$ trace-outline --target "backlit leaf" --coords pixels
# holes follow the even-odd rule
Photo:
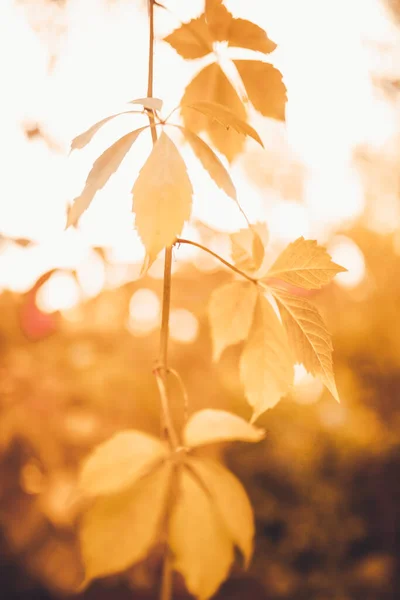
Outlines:
[[[183,434],[184,444],[188,447],[195,447],[212,443],[233,441],[256,442],[260,441],[264,436],[264,431],[254,426],[235,414],[223,410],[215,409],[204,409],[193,414],[189,419],[185,426]]]
[[[284,121],[287,98],[286,87],[283,82],[281,72],[270,64],[255,60],[233,60],[246,89],[248,97],[255,109],[264,116],[278,120]]]
[[[269,39],[265,31],[257,25],[247,20],[236,18],[232,18],[228,33],[228,45],[234,47],[239,47],[261,52],[267,54],[275,50],[277,46],[273,41]]]
[[[255,272],[260,268],[263,262],[265,254],[265,247],[268,243],[269,236],[267,227],[265,223],[257,223],[249,227],[238,231],[230,235],[232,250],[232,259],[237,267],[245,271]]]
[[[256,286],[250,282],[236,281],[215,288],[211,295],[208,308],[208,312],[210,324],[213,347],[213,359],[218,360],[225,348],[241,341],[247,337],[252,323],[254,310],[258,294]]]
[[[106,150],[95,162],[87,178],[84,190],[81,195],[77,197],[68,212],[67,223],[66,228],[71,225],[75,225],[82,214],[90,205],[95,195],[108,181],[111,176],[118,168],[140,133],[147,128],[143,127],[127,134],[121,138]]]
[[[223,581],[227,578],[234,557],[232,541],[216,508],[208,495],[201,485],[187,469],[182,469],[177,500],[170,521],[169,542],[174,558],[174,569],[180,572],[184,578],[189,592],[201,600],[206,600],[214,595]]]
[[[180,128],[184,136],[190,145],[194,153],[201,163],[203,167],[208,173],[218,187],[234,200],[237,201],[237,197],[236,190],[228,171],[215,153],[206,142],[205,142],[196,134],[186,128]]]
[[[290,294],[280,290],[271,290],[278,304],[282,319],[287,331],[290,343],[295,354],[296,362],[302,363],[308,372],[320,378],[338,402],[339,400],[333,372],[332,352],[333,348],[330,335],[316,307],[307,300]]]
[[[346,271],[346,269],[334,263],[324,247],[318,246],[316,241],[312,240],[306,240],[302,237],[300,237],[283,251],[268,271],[267,276],[280,279],[295,286],[307,289],[317,289],[329,283],[337,273]]]
[[[244,488],[239,480],[228,470],[214,460],[194,458],[188,458],[188,464],[197,474],[209,492],[214,503],[230,535],[233,542],[241,551],[244,557],[247,567],[251,559],[253,549],[254,527],[254,522],[253,511],[247,495]]]
[[[96,123],[87,130],[81,134],[74,138],[71,144],[71,151],[77,149],[81,149],[85,147],[89,143],[100,128],[108,122],[113,119],[121,115],[128,114],[138,114],[138,111],[130,110],[122,112],[107,117]]]
[[[161,110],[163,105],[163,101],[161,99],[152,97],[145,97],[147,98],[142,98],[133,100],[128,103],[133,104],[137,104],[141,105],[145,108],[152,110],[160,111]]]
[[[207,133],[216,149],[228,158],[230,162],[241,152],[244,146],[244,137],[231,127],[228,129],[219,123],[198,111],[191,108],[186,108],[186,105],[191,105],[200,101],[218,103],[227,107],[242,121],[246,119],[246,112],[244,106],[235,90],[218,64],[212,63],[201,70],[187,86],[181,102],[181,112],[185,127],[197,133],[203,131]]]
[[[163,39],[168,43],[177,51],[179,55],[186,59],[197,59],[205,56],[213,51],[213,41],[203,13],[203,15],[182,25]]]
[[[136,215],[136,227],[151,262],[163,248],[170,245],[181,232],[185,221],[190,218],[192,203],[192,186],[187,173],[186,166],[180,154],[172,140],[163,131],[143,166],[133,187],[133,210]]]
[[[288,391],[293,379],[293,366],[290,359],[291,355],[284,329],[268,300],[262,296],[258,297],[252,328],[240,359],[240,374],[247,400],[253,408],[253,422],[262,413],[268,409],[274,407],[278,402]]]
[[[116,434],[112,438],[98,446],[86,460],[80,474],[79,486],[83,493],[91,496],[109,494],[116,492],[130,486],[142,476],[158,461],[167,456],[167,448],[163,443],[152,436],[142,432],[133,430],[127,430]]]
[[[86,572],[86,582],[97,577],[101,577],[121,572],[146,557],[154,545],[158,542],[165,509],[171,471],[169,464],[165,464],[149,475],[148,475],[129,488],[121,492],[107,496],[97,498],[94,503],[85,513],[82,520],[80,531],[81,548]]]

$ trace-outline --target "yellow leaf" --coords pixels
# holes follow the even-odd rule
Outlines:
[[[154,437],[142,432],[133,430],[127,430],[116,434],[110,439],[97,447],[86,460],[80,474],[79,486],[83,493],[90,496],[109,494],[116,492],[130,486],[147,472],[160,460],[166,457],[168,453],[165,445]]]
[[[260,268],[263,262],[265,254],[265,247],[268,243],[269,234],[266,224],[262,223],[257,223],[245,229],[242,229],[230,235],[232,250],[232,259],[237,267],[245,271],[255,272]]]
[[[203,15],[184,24],[180,27],[164,38],[164,41],[170,44],[176,51],[181,56],[186,59],[197,59],[205,56],[213,51],[213,42],[203,14]]]
[[[86,573],[86,583],[97,577],[102,577],[123,571],[134,564],[144,559],[159,540],[160,531],[165,510],[171,472],[170,466],[165,464],[124,491],[112,495],[97,498],[94,503],[84,514],[80,529],[80,539],[82,552]]]
[[[253,421],[266,410],[275,406],[288,391],[293,379],[293,366],[291,360],[291,354],[283,327],[267,299],[262,296],[258,297],[252,329],[245,345],[240,361],[240,375],[248,402],[253,408]]]
[[[295,286],[307,289],[317,289],[329,283],[337,273],[346,271],[346,269],[334,263],[324,247],[318,246],[316,241],[312,240],[306,240],[302,237],[300,237],[283,251],[269,270],[267,276],[280,279]]]
[[[133,104],[137,104],[141,105],[146,109],[159,111],[161,110],[163,105],[163,101],[161,99],[152,97],[148,97],[144,98],[141,98],[133,100],[128,103]]]
[[[215,153],[206,142],[203,141],[198,135],[184,127],[179,127],[187,141],[190,145],[194,153],[201,163],[203,167],[208,173],[218,187],[234,200],[237,201],[237,197],[236,190],[228,171]]]
[[[204,409],[193,414],[189,419],[184,429],[183,436],[185,446],[190,447],[195,447],[212,443],[232,441],[259,442],[264,436],[264,431],[254,426],[235,414],[223,410],[215,409]]]
[[[185,164],[180,154],[172,140],[163,131],[143,166],[133,187],[133,210],[136,214],[136,227],[151,262],[163,248],[170,245],[181,232],[184,224],[190,218],[192,202],[192,186],[188,176]]]
[[[74,138],[71,144],[71,151],[84,148],[92,139],[99,129],[105,124],[111,120],[121,115],[128,114],[138,114],[138,111],[130,110],[122,112],[107,117],[96,123],[87,130],[81,134]]]
[[[185,127],[197,133],[204,131],[208,134],[214,147],[220,152],[231,162],[242,150],[244,146],[244,137],[232,128],[227,129],[214,120],[186,106],[201,101],[218,103],[225,106],[237,116],[242,121],[246,119],[246,111],[237,93],[218,64],[212,63],[201,70],[187,86],[181,102],[181,111]]]
[[[264,116],[278,120],[284,121],[287,98],[286,87],[283,82],[281,72],[269,64],[255,60],[233,60],[246,89],[248,97],[254,108]]]
[[[333,348],[330,335],[316,307],[307,300],[287,293],[283,291],[274,289],[272,292],[277,302],[283,322],[287,330],[289,341],[295,354],[296,362],[302,363],[308,372],[315,376],[319,376],[328,389],[338,402],[339,399],[333,372],[332,352]]]
[[[251,325],[258,292],[255,284],[249,282],[235,281],[216,288],[212,293],[209,302],[208,310],[213,348],[213,360],[218,360],[224,349],[245,339],[249,332]]]
[[[223,581],[227,578],[234,557],[233,544],[216,508],[212,503],[210,498],[201,485],[187,469],[182,469],[179,484],[178,497],[171,516],[169,532],[169,542],[174,558],[174,569],[180,572],[184,578],[189,592],[201,600],[206,600],[214,595]]]
[[[253,511],[245,490],[240,481],[228,470],[213,460],[194,458],[190,457],[188,461],[188,466],[195,471],[208,491],[230,535],[233,542],[241,551],[244,557],[246,566],[248,566],[253,552],[254,522]]]
[[[90,205],[95,195],[108,181],[111,176],[118,168],[140,133],[147,128],[143,127],[127,134],[121,138],[106,150],[95,162],[87,178],[84,190],[81,195],[76,198],[68,213],[67,222],[67,228],[71,225],[75,225],[82,214]]]

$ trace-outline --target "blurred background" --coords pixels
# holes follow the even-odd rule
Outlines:
[[[245,153],[232,164],[232,175],[248,218],[268,223],[270,260],[300,234],[326,245],[334,260],[349,269],[326,289],[312,295],[333,335],[335,369],[341,405],[299,366],[292,395],[257,421],[268,430],[265,441],[255,447],[234,447],[226,460],[245,485],[255,508],[257,531],[255,558],[247,574],[238,570],[222,588],[217,598],[248,598],[272,600],[388,600],[400,597],[400,264],[400,3],[396,0],[247,0],[225,1],[234,15],[257,22],[278,45],[272,60],[282,72],[288,89],[287,124],[265,119],[250,109],[251,121],[263,137],[265,152],[247,141]],[[68,155],[72,138],[96,121],[122,107],[127,101],[145,96],[147,76],[147,17],[145,0],[1,0],[0,9],[1,136],[0,233],[0,590],[3,599],[152,599],[159,572],[159,560],[152,559],[79,595],[82,569],[75,531],[80,506],[75,484],[78,465],[92,447],[122,428],[133,427],[159,433],[159,405],[152,369],[157,353],[162,266],[157,260],[146,277],[138,279],[144,252],[132,226],[130,189],[150,147],[150,139],[139,140],[116,174],[98,195],[76,229],[64,231],[67,206],[80,191],[94,159],[127,127],[143,121],[145,116],[122,116],[106,126],[86,149]],[[170,362],[181,374],[189,392],[190,408],[221,407],[249,416],[238,377],[238,347],[227,349],[218,365],[212,365],[206,306],[211,291],[232,276],[195,247],[182,247],[174,251]],[[193,222],[185,228],[184,236],[203,243],[230,259],[229,233],[246,225],[241,214],[200,168],[187,148],[182,148],[196,192]],[[179,103],[187,83],[200,68],[201,60],[185,62],[164,42],[158,43],[155,58],[155,95],[165,100],[165,115]],[[203,10],[202,1],[164,0],[168,9],[155,12],[159,39]],[[183,417],[177,393],[175,418]],[[178,581],[178,598],[185,597]]]

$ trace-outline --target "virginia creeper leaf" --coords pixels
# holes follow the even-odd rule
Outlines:
[[[128,110],[107,117],[98,122],[93,125],[87,130],[81,134],[74,138],[71,144],[71,151],[84,148],[92,139],[99,129],[105,124],[111,120],[121,115],[128,114],[138,114],[138,111],[132,110]]]
[[[186,128],[182,127],[181,130],[188,143],[189,143],[194,153],[201,163],[203,167],[208,173],[218,187],[234,200],[237,201],[237,193],[231,178],[226,168],[215,153],[206,142],[203,141],[198,135]]]
[[[145,108],[152,110],[160,111],[161,110],[163,105],[163,101],[161,99],[152,97],[145,97],[147,98],[142,98],[133,100],[128,103],[133,104],[137,104],[141,105]]]
[[[82,214],[90,205],[95,195],[108,181],[111,176],[118,168],[140,133],[147,128],[143,127],[127,134],[121,138],[106,150],[95,162],[87,178],[84,190],[81,195],[77,197],[68,212],[67,223],[66,228],[71,225],[75,225]]]
[[[307,289],[318,289],[329,283],[337,273],[346,271],[346,269],[334,263],[324,247],[318,246],[316,241],[312,240],[305,240],[302,236],[289,245],[280,255],[268,271],[267,276],[277,278],[295,286]]]
[[[199,17],[181,25],[170,34],[164,38],[164,41],[170,44],[176,51],[181,56],[185,59],[197,59],[205,56],[213,51],[213,41],[203,13],[200,17]]]
[[[233,544],[223,522],[209,496],[200,484],[187,469],[182,469],[177,499],[170,521],[169,542],[174,558],[174,569],[180,572],[184,578],[189,592],[201,600],[206,600],[215,594],[221,584],[227,577],[234,557],[233,550]]]
[[[112,438],[98,446],[87,459],[81,471],[79,485],[84,494],[91,496],[109,494],[116,492],[130,486],[142,476],[159,460],[167,456],[167,450],[165,445],[154,437],[142,432],[133,430],[127,430],[116,434]]]
[[[146,557],[153,546],[157,543],[165,508],[171,471],[169,464],[164,464],[129,488],[121,492],[97,498],[94,503],[84,514],[80,530],[80,537],[82,552],[86,573],[86,581],[120,572]]]
[[[249,227],[238,231],[230,235],[232,250],[232,259],[237,267],[245,271],[255,272],[260,268],[263,262],[265,253],[265,247],[268,243],[269,236],[267,227],[265,223],[257,223]]]
[[[184,429],[183,435],[184,443],[187,447],[195,447],[212,443],[232,441],[257,442],[261,440],[264,436],[264,431],[254,426],[235,414],[223,410],[215,409],[204,409],[193,414],[189,419]]]
[[[214,147],[225,156],[231,162],[242,150],[244,146],[244,138],[231,127],[228,129],[201,113],[185,106],[200,101],[218,103],[225,106],[237,116],[241,121],[246,121],[246,111],[237,93],[218,64],[212,63],[201,70],[187,86],[181,102],[181,111],[185,127],[197,133],[204,131],[208,134]]]
[[[269,39],[265,31],[257,25],[247,20],[236,18],[232,18],[230,24],[228,35],[228,45],[232,47],[239,47],[261,52],[265,54],[271,53],[277,46],[273,41]]]
[[[185,164],[176,146],[166,134],[162,132],[141,170],[132,190],[133,196],[133,210],[136,214],[136,227],[139,235],[146,249],[150,264],[163,248],[170,245],[181,232],[185,221],[189,219],[191,213],[192,199],[192,186],[188,176]]]
[[[247,567],[251,559],[253,549],[254,527],[254,522],[253,511],[247,495],[244,488],[239,480],[228,470],[214,460],[194,458],[190,457],[187,462],[190,468],[195,471],[209,492],[216,507],[234,544],[240,549],[244,557]]]
[[[288,391],[293,379],[293,366],[290,359],[291,355],[284,329],[268,300],[260,295],[257,301],[252,329],[245,345],[240,361],[240,375],[248,402],[253,408],[253,421],[266,410],[275,406],[278,402]]]
[[[333,348],[330,335],[316,307],[311,304],[308,300],[295,296],[283,291],[274,289],[272,292],[278,304],[282,320],[288,334],[289,342],[294,352],[296,362],[302,363],[308,372],[315,376],[319,376],[322,381],[338,402],[339,400],[333,372],[332,352]]]
[[[209,303],[208,310],[213,348],[213,360],[218,360],[225,348],[241,341],[247,337],[252,323],[254,310],[258,294],[256,286],[250,282],[235,281],[214,289],[211,295]]]
[[[286,87],[283,82],[281,72],[270,64],[255,60],[233,60],[246,89],[248,97],[255,109],[263,115],[263,116],[283,121],[285,120],[285,110],[287,99]]]

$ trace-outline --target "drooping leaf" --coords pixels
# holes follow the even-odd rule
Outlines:
[[[244,120],[238,117],[235,113],[225,106],[216,102],[208,102],[198,101],[190,104],[182,105],[182,107],[193,109],[210,118],[217,121],[227,129],[232,128],[240,134],[251,137],[263,147],[263,143],[257,132]]]
[[[211,295],[208,308],[208,312],[211,330],[211,334],[213,346],[213,360],[218,360],[225,348],[244,340],[248,335],[252,322],[258,292],[256,286],[250,282],[235,281],[214,289]]]
[[[195,471],[209,492],[228,531],[234,544],[240,549],[244,557],[246,566],[248,566],[253,552],[254,522],[253,511],[247,495],[244,488],[241,483],[231,472],[221,465],[213,460],[194,458],[192,457],[188,459],[188,466]]]
[[[186,424],[183,434],[184,444],[188,447],[193,447],[220,442],[236,441],[253,442],[259,442],[264,436],[264,431],[254,426],[235,414],[223,410],[215,409],[204,409],[193,414]]]
[[[87,178],[84,190],[81,195],[77,197],[68,212],[67,223],[67,228],[71,225],[75,225],[82,214],[90,205],[95,195],[108,181],[111,176],[118,168],[141,132],[148,127],[143,127],[125,135],[106,150],[95,162]]]
[[[306,289],[318,289],[329,283],[337,273],[346,271],[346,269],[334,263],[324,247],[318,246],[316,241],[312,240],[305,240],[302,236],[286,247],[268,271],[267,276],[280,279],[292,285]]]
[[[264,116],[278,120],[284,121],[287,98],[286,86],[283,82],[281,72],[270,64],[255,60],[233,60],[246,89],[248,97],[255,109]]]
[[[288,391],[293,379],[293,366],[291,360],[291,355],[284,329],[268,300],[264,296],[259,296],[256,307],[252,328],[240,359],[240,374],[247,400],[253,408],[253,421],[266,410],[275,406]]]
[[[268,229],[265,223],[257,223],[249,227],[238,231],[230,235],[232,250],[232,258],[236,266],[244,271],[255,272],[260,268],[263,262],[265,254],[265,248],[268,243],[269,234]]]
[[[170,34],[164,38],[164,41],[170,44],[176,51],[181,56],[185,59],[197,59],[205,56],[213,51],[213,41],[203,13],[200,17],[199,17],[181,25]]]
[[[201,163],[203,167],[208,173],[218,187],[234,200],[237,201],[237,197],[236,190],[228,171],[215,153],[206,142],[203,141],[198,135],[186,128],[181,128],[184,136],[190,145],[194,153]]]
[[[182,469],[177,499],[170,521],[169,542],[174,558],[174,569],[180,572],[184,578],[189,592],[201,600],[207,600],[214,595],[223,581],[227,578],[234,557],[233,550],[233,544],[221,518],[209,496],[200,484],[187,469]]]
[[[133,210],[136,215],[136,227],[139,235],[145,247],[150,263],[163,248],[170,245],[181,232],[185,221],[189,219],[191,213],[192,199],[192,186],[188,176],[185,164],[180,154],[172,140],[163,131],[143,166],[133,187]]]
[[[137,104],[141,105],[145,108],[152,110],[160,111],[161,110],[163,105],[163,101],[161,99],[152,97],[145,97],[147,98],[143,98],[135,99],[129,102],[131,104]]]
[[[246,111],[236,91],[218,64],[212,63],[201,70],[187,86],[181,102],[181,112],[185,127],[196,133],[203,131],[208,134],[215,148],[225,156],[231,162],[242,150],[244,146],[244,137],[231,127],[228,129],[219,123],[198,111],[185,106],[202,101],[216,103],[225,106],[237,116],[241,121],[246,121]]]
[[[166,457],[168,453],[166,446],[154,437],[140,431],[128,430],[116,434],[112,438],[98,446],[90,455],[85,462],[80,474],[79,487],[85,495],[94,496],[114,493],[130,486],[147,472],[158,461]]]
[[[101,127],[111,120],[119,116],[126,114],[138,114],[138,111],[132,110],[127,110],[107,117],[98,122],[93,125],[87,130],[81,134],[74,138],[71,144],[71,151],[84,148],[93,138],[94,136]]]
[[[333,370],[332,352],[333,348],[330,335],[316,307],[304,298],[298,297],[283,291],[274,289],[272,292],[278,304],[283,323],[288,333],[289,342],[293,349],[296,361],[303,364],[307,371],[313,375],[319,377],[338,402],[339,400]]]
[[[171,472],[170,465],[164,464],[151,474],[146,476],[128,489],[118,493],[97,498],[94,503],[85,513],[82,520],[80,531],[81,548],[86,572],[86,581],[121,572],[137,562],[144,559],[159,540],[160,531],[165,510]]]

